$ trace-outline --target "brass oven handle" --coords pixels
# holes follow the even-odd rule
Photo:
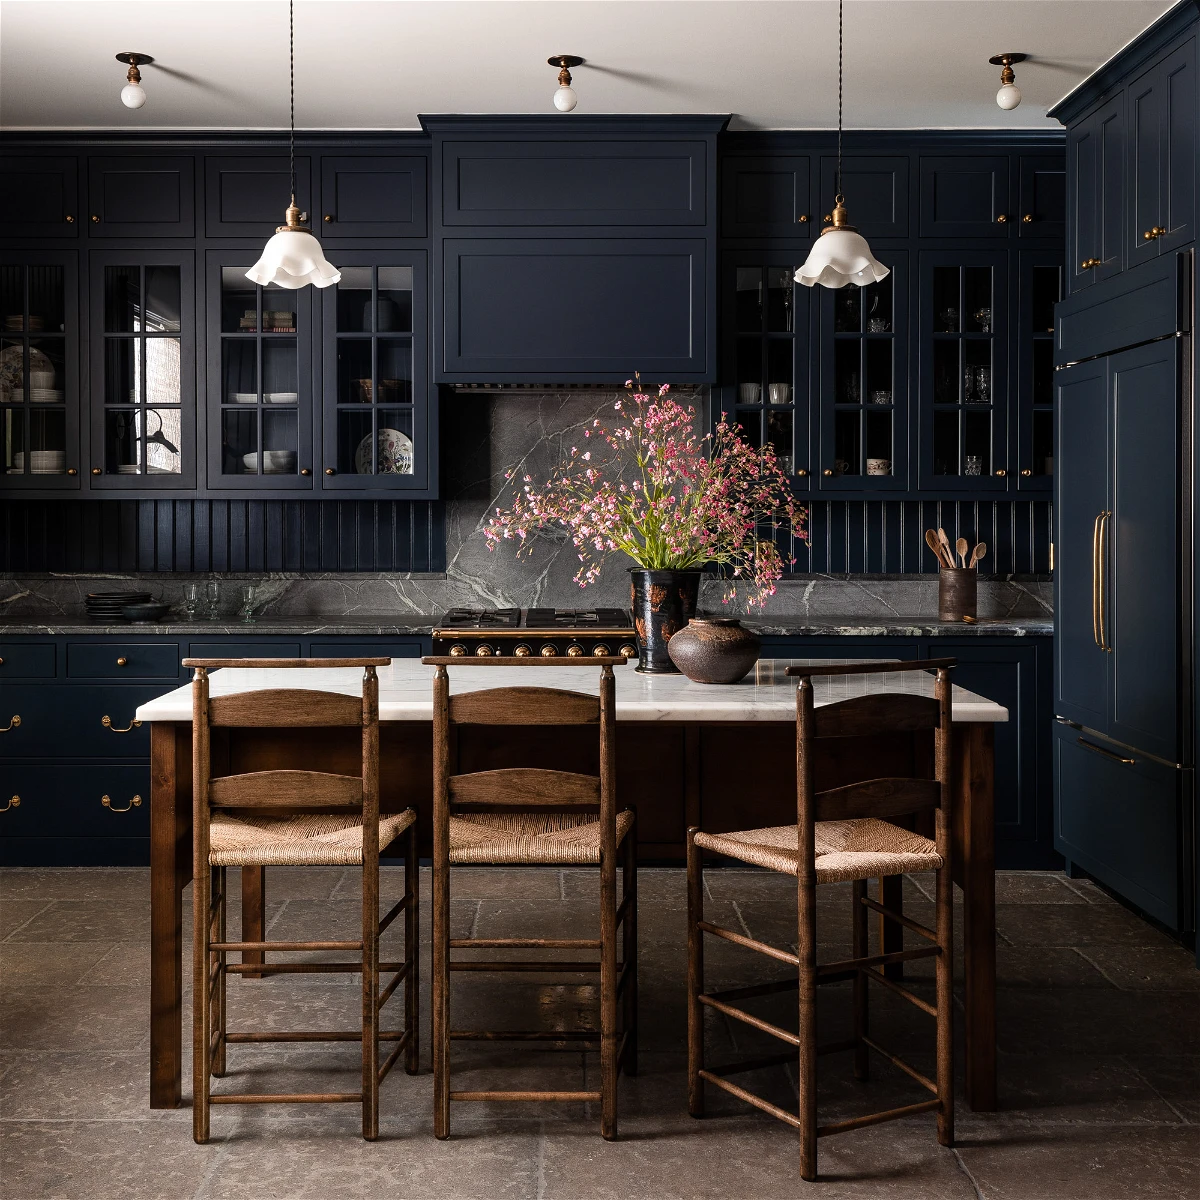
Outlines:
[[[19,795],[14,794],[3,808],[0,808],[0,812],[7,811],[12,808],[19,807],[21,802]]]
[[[1100,601],[1100,570],[1099,566],[1100,556],[1100,531],[1104,516],[1103,511],[1095,517],[1093,532],[1092,608],[1093,628],[1093,636],[1095,644],[1103,650],[1103,644],[1100,634],[1099,609]]]
[[[7,726],[0,730],[0,732],[8,732],[21,726],[21,718],[19,714],[14,714],[11,718]]]
[[[142,799],[139,795],[135,794],[131,799],[129,804],[124,808],[114,808],[111,799],[106,793],[101,798],[101,802],[103,806],[108,808],[115,813],[123,813],[141,805]]]
[[[1102,515],[1100,530],[1098,560],[1099,592],[1098,617],[1100,645],[1103,650],[1111,652],[1112,648],[1107,641],[1106,628],[1104,558],[1107,535],[1108,522],[1112,512],[1107,510]]]
[[[129,725],[124,728],[120,728],[113,725],[110,717],[106,714],[102,718],[101,724],[115,733],[127,733],[141,726],[142,722],[137,719],[132,719]]]
[[[1091,751],[1110,759],[1125,765],[1134,765],[1136,761],[1134,758],[1128,758],[1107,750],[1088,741],[1082,737],[1077,738],[1078,744]]]

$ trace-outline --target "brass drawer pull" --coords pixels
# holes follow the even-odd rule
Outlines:
[[[115,813],[123,813],[141,805],[142,799],[140,796],[135,794],[131,799],[130,803],[124,808],[114,808],[111,799],[106,793],[101,798],[101,802],[103,806],[108,808]]]
[[[14,794],[3,808],[0,808],[0,812],[8,811],[9,809],[19,807],[21,802],[19,795]]]
[[[19,727],[21,724],[21,718],[18,714],[14,714],[11,718],[7,726],[0,730],[0,732],[7,732]]]
[[[1120,755],[1096,745],[1088,741],[1082,737],[1077,738],[1077,743],[1086,749],[1124,765],[1134,765],[1137,761],[1133,758],[1124,757]]]
[[[113,725],[111,717],[107,714],[102,717],[101,724],[115,733],[126,733],[140,727],[142,723],[139,719],[132,719],[129,725],[124,728],[120,728]]]

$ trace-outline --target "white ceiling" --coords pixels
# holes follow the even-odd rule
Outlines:
[[[551,53],[581,54],[588,63],[574,72],[580,113],[733,113],[733,128],[827,128],[837,126],[837,6],[834,0],[296,0],[296,102],[298,128],[416,129],[418,113],[551,113],[556,72],[544,62]],[[274,129],[287,125],[287,4],[280,0],[0,0],[0,126],[7,128]],[[846,127],[851,128],[1057,128],[1044,111],[1169,7],[1171,0],[846,0]],[[1007,114],[993,103],[1000,73],[986,59],[1005,50],[1028,53],[1032,60],[1016,68],[1024,102]],[[154,55],[156,63],[142,70],[148,103],[136,112],[119,104],[124,68],[113,56],[126,49]]]

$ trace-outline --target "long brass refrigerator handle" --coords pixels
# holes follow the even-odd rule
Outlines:
[[[1100,645],[1103,650],[1111,653],[1112,649],[1107,640],[1106,627],[1105,596],[1106,591],[1104,567],[1108,522],[1112,513],[1106,509],[1102,516],[1099,533],[1098,573],[1099,577],[1099,603],[1098,608]]]
[[[1093,563],[1092,596],[1093,636],[1095,644],[1103,650],[1103,643],[1100,630],[1100,589],[1101,585],[1100,570],[1100,532],[1105,513],[1101,512],[1095,517],[1093,532]]]

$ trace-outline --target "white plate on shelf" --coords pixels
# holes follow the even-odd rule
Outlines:
[[[229,393],[229,402],[240,404],[256,404],[258,400],[257,393],[235,393]]]
[[[298,392],[275,392],[273,393],[264,393],[264,402],[274,404],[296,404],[298,401]]]
[[[377,433],[379,474],[413,474],[414,451],[411,439],[403,432],[388,428],[381,428]],[[372,439],[369,435],[360,442],[355,454],[355,470],[361,474],[370,474],[372,467]]]
[[[64,391],[51,388],[31,388],[30,393],[30,399],[31,403],[62,403],[64,399]]]

